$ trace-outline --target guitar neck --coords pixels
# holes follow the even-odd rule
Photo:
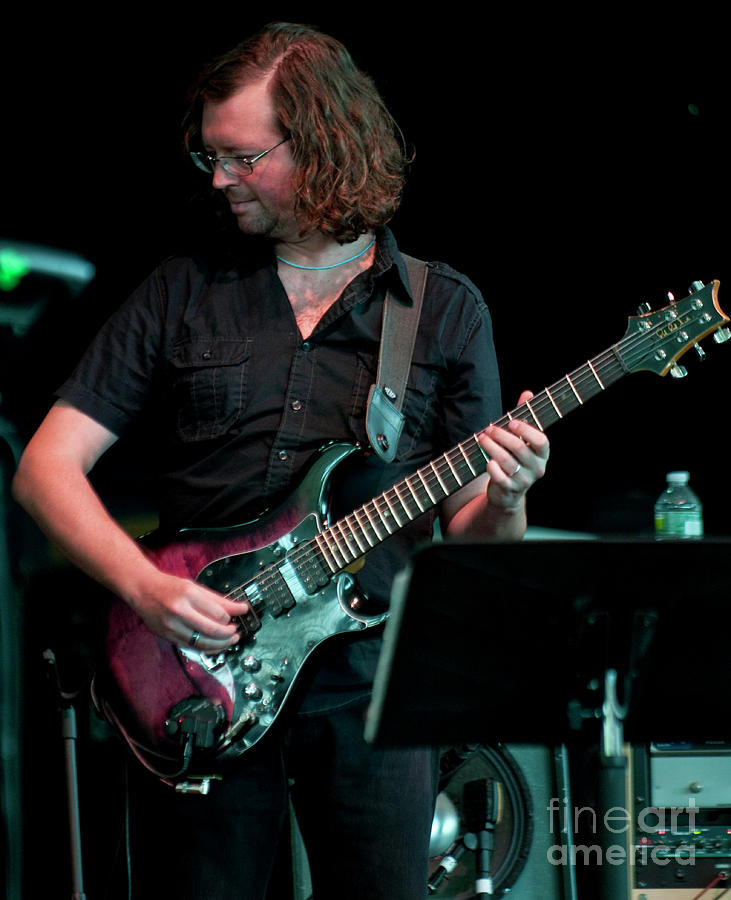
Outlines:
[[[345,569],[370,550],[485,472],[488,459],[475,434],[324,530],[315,538],[324,564],[334,574]],[[525,421],[543,430],[616,382],[631,369],[623,361],[623,353],[631,352],[631,344],[624,348],[625,339],[577,369],[493,423],[504,428],[513,419]]]

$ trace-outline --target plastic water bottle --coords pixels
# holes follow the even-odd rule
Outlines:
[[[655,536],[657,540],[698,539],[703,537],[704,532],[702,504],[689,485],[689,471],[675,471],[667,474],[667,483],[665,489],[656,502],[654,510]]]

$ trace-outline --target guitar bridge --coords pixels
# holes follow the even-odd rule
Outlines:
[[[199,653],[195,660],[208,672],[212,672],[226,664],[226,656],[237,648],[233,647],[226,650],[215,656],[208,655],[203,653]]]

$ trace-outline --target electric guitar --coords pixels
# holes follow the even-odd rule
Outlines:
[[[215,656],[172,645],[153,634],[126,603],[112,596],[105,641],[107,671],[94,680],[95,702],[147,768],[170,778],[240,755],[258,743],[280,716],[306,661],[319,645],[331,638],[382,624],[387,614],[370,612],[352,572],[368,551],[485,471],[487,460],[475,434],[338,521],[328,520],[329,482],[334,469],[357,448],[340,442],[324,448],[287,504],[253,522],[231,528],[182,530],[165,546],[146,546],[146,552],[163,572],[192,578],[235,600],[247,601],[251,611],[239,618],[241,639],[237,646]],[[705,286],[695,281],[690,295],[656,312],[644,310],[630,320],[623,339],[493,423],[504,428],[512,418],[526,421],[544,430],[628,374],[644,370],[661,375],[686,373],[676,360],[711,332],[719,343],[730,338],[729,319],[718,306],[718,280]]]

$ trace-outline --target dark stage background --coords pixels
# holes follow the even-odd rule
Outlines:
[[[270,15],[249,17],[214,3],[200,15],[156,12],[154,23],[138,12],[97,21],[95,15],[6,19],[2,36],[4,133],[1,150],[0,238],[78,252],[96,266],[97,277],[79,297],[54,290],[28,333],[12,335],[5,319],[14,299],[0,293],[3,359],[0,363],[3,423],[14,452],[18,452],[51,401],[52,392],[98,325],[160,259],[180,248],[195,230],[187,202],[197,175],[181,152],[179,128],[187,85],[202,61],[273,17],[311,21],[343,39],[361,65],[374,76],[416,154],[402,209],[392,224],[405,252],[445,261],[468,274],[481,288],[491,309],[503,377],[505,409],[514,407],[521,389],[541,390],[621,338],[641,301],[664,307],[667,290],[681,297],[693,280],[721,279],[720,302],[727,312],[729,170],[725,142],[731,118],[723,71],[717,72],[728,43],[718,24],[681,23],[671,40],[621,21],[505,21],[493,13],[432,15],[415,27],[393,10],[388,22],[278,8]],[[651,533],[652,504],[669,469],[685,468],[704,503],[707,534],[728,534],[727,415],[731,349],[708,342],[705,362],[687,354],[688,378],[678,381],[649,374],[633,374],[553,428],[550,473],[530,494],[530,524],[548,528],[631,535]],[[41,852],[65,859],[58,731],[53,702],[44,693],[39,652],[55,643],[72,679],[82,684],[89,600],[76,577],[49,550],[23,517],[10,507],[10,553],[22,608],[19,639],[25,688],[18,692],[31,735],[26,750],[26,846],[31,883],[65,884],[64,865],[38,867]],[[147,514],[144,446],[112,451],[97,479],[111,506],[133,526]],[[116,752],[100,741],[84,761],[94,780],[87,803],[103,823],[99,761]]]

